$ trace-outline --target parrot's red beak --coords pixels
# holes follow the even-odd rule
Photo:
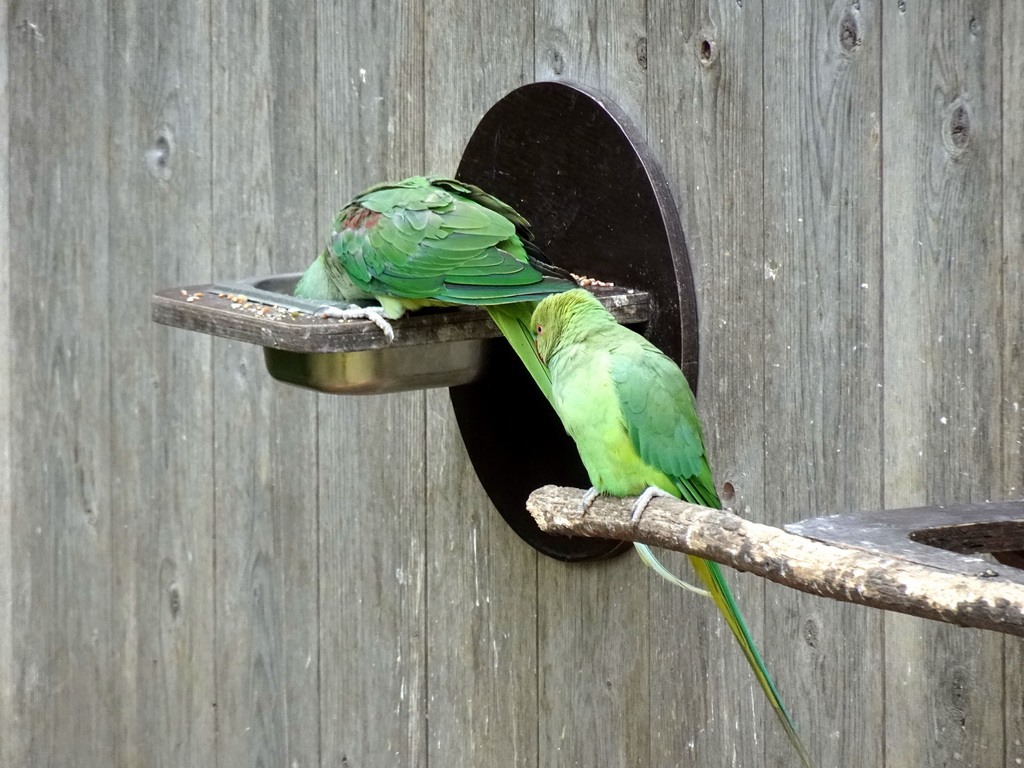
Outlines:
[[[539,341],[535,336],[534,340],[534,344],[536,353],[539,360],[546,365],[546,362],[541,354],[539,350]]]

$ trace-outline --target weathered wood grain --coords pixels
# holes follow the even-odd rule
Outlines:
[[[565,80],[586,85],[601,91],[613,98],[636,121],[645,115],[647,107],[647,86],[645,50],[647,35],[646,5],[632,0],[625,2],[609,0],[535,0],[534,7],[535,80]]]
[[[759,3],[714,2],[650,3],[648,9],[649,140],[673,185],[690,251],[699,302],[700,367],[697,400],[708,454],[718,486],[732,489],[723,502],[739,509],[763,509],[763,279],[762,146],[762,10]],[[764,759],[764,731],[775,727],[743,656],[735,648],[729,629],[712,606],[655,578],[651,590],[651,764],[719,765],[728,757],[735,765],[761,765]],[[760,579],[730,577],[730,587],[755,639],[764,642],[763,583]],[[678,574],[692,573],[684,556],[668,552],[664,559]],[[765,661],[775,671],[781,659],[771,654]],[[652,672],[656,668],[672,669],[671,676]],[[801,709],[791,704],[799,722]]]
[[[426,766],[426,525],[426,495],[424,394],[417,392],[368,398],[318,397],[317,461],[319,474],[320,540],[319,594],[320,616],[321,764]],[[350,3],[318,3],[316,32],[317,194],[316,222],[320,232],[327,233],[337,208],[371,183],[424,171],[423,4],[412,0],[386,5],[362,0]]]
[[[790,522],[794,510],[838,511],[882,508],[882,277],[880,176],[881,10],[879,2],[836,2],[797,5],[764,15],[764,246],[765,504],[767,524]],[[772,633],[765,641],[765,653],[777,671],[777,681],[821,765],[855,766],[883,764],[883,675],[880,666],[882,616],[768,587],[766,616],[771,618]],[[782,760],[790,745],[777,729],[769,740],[767,764]],[[857,740],[839,740],[836,733],[858,733]]]
[[[1002,482],[1000,345],[997,333],[1002,293],[1000,162],[1000,86],[1001,12],[996,1],[953,4],[887,3],[883,8],[883,245],[885,253],[884,361],[885,507],[999,498]],[[1005,765],[1002,745],[1004,737],[1003,639],[986,633],[963,632],[888,615],[885,629],[886,711],[886,762],[892,765],[938,765],[968,758],[978,768]]]
[[[1024,498],[1024,332],[1024,186],[1019,182],[1024,176],[1024,113],[1024,4],[1004,2],[1002,22],[1002,165],[1001,169],[1003,270],[1002,311],[997,332],[1000,337],[999,352],[1002,365],[1002,399],[1000,405],[1000,420],[1002,424],[1003,466],[1002,493],[1009,498]],[[1005,766],[1024,764],[1024,641],[1006,637],[1004,641],[1005,708],[1004,719]]]
[[[632,554],[599,564],[570,567],[546,558],[538,558],[538,670],[539,764],[558,764],[635,766],[650,763],[649,584],[648,572]],[[637,55],[647,31],[646,5],[643,1],[581,3],[564,0],[536,0],[535,7],[535,74],[538,79],[567,79],[599,90],[613,98],[642,129],[647,107],[646,74]]]
[[[427,633],[428,765],[537,767],[537,553],[515,535],[488,499],[469,462],[447,392],[431,391],[426,395]],[[533,3],[467,2],[447,0],[425,4],[425,84],[425,167],[433,171],[453,173],[471,133],[487,109],[510,90],[533,79]]]
[[[786,764],[790,757],[721,621],[689,596],[651,579],[632,559],[573,568],[536,557],[497,521],[470,472],[442,394],[323,399],[268,382],[257,350],[151,326],[146,312],[153,288],[221,276],[221,264],[301,270],[327,231],[336,207],[371,181],[426,170],[450,170],[475,120],[503,91],[534,78],[566,77],[600,88],[646,124],[678,197],[701,292],[702,379],[698,397],[715,476],[733,508],[780,511],[811,499],[827,510],[1020,496],[1024,486],[1021,325],[1024,306],[1021,131],[1024,13],[1012,2],[791,4],[542,0],[527,5],[309,2],[285,14],[265,2],[240,12],[207,1],[55,4],[13,0],[0,19],[0,421],[0,757],[4,765],[377,764]],[[884,642],[862,608],[821,609],[820,600],[790,597],[754,578],[730,581],[799,726],[823,765],[1011,765],[1024,758],[1024,651],[1019,640],[889,617]]]
[[[10,431],[15,438],[11,460],[14,552],[11,567],[16,588],[10,630],[16,673],[14,697],[16,732],[6,723],[3,739],[13,738],[14,765],[114,765],[116,756],[117,658],[120,651],[117,587],[111,496],[111,422],[109,325],[112,316],[108,280],[110,262],[109,231],[106,46],[108,4],[88,1],[67,7],[27,0],[8,6],[8,20],[16,20],[9,38],[10,156],[11,222],[17,222],[10,235],[11,330],[11,361],[18,366],[11,393],[16,404]]]
[[[218,765],[319,765],[321,748],[319,587],[318,580],[320,516],[316,454],[317,403],[314,395],[276,384],[265,374],[260,350],[235,343],[214,344],[214,397],[216,500],[216,560]],[[292,4],[285,14],[272,2],[214,5],[212,17],[212,165],[215,182],[213,246],[217,276],[300,270],[316,253],[323,234],[316,225],[315,5],[311,2]]]
[[[14,612],[13,529],[12,464],[14,441],[12,433],[14,403],[13,372],[14,368],[12,319],[10,310],[11,294],[11,227],[9,181],[9,139],[10,109],[8,83],[8,49],[14,41],[11,36],[14,31],[5,14],[0,16],[0,39],[6,43],[0,47],[0,253],[7,254],[0,262],[0,627],[12,628]],[[11,631],[0,631],[0,723],[6,724],[0,747],[0,761],[7,765],[15,765],[15,751],[21,749],[20,724],[16,718],[14,690],[17,673]]]
[[[110,75],[110,226],[108,275],[113,311],[109,328],[111,421],[110,470],[112,537],[116,568],[116,652],[110,660],[117,682],[114,747],[118,767],[198,765],[210,760],[216,738],[214,655],[213,437],[210,340],[170,333],[150,322],[147,299],[155,284],[207,277],[211,271],[211,202],[209,68],[209,8],[205,0],[185,3],[125,2],[111,14],[105,56]]]
[[[569,536],[583,535],[638,541],[708,559],[808,594],[960,625],[1024,636],[1024,577],[1010,569],[977,571],[977,558],[947,555],[947,560],[960,560],[959,567],[952,571],[943,564],[928,564],[894,552],[859,546],[857,542],[827,543],[788,533],[776,527],[749,522],[731,513],[669,499],[652,502],[638,521],[632,522],[631,513],[636,499],[601,498],[582,517],[577,510],[584,489],[545,486],[529,496],[528,508],[543,530]]]

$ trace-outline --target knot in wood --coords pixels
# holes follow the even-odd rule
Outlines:
[[[956,99],[948,110],[944,134],[944,144],[951,155],[957,157],[965,152],[970,142],[970,137],[972,129],[970,112],[967,105],[960,99]]]
[[[735,487],[733,483],[727,480],[723,485],[721,491],[721,501],[725,504],[731,503],[735,497]]]
[[[168,592],[168,606],[172,620],[177,618],[181,608],[181,594],[179,586],[175,583],[170,585]]]
[[[862,37],[860,32],[858,19],[852,9],[847,9],[840,22],[838,37],[840,47],[844,53],[851,53],[862,44]]]
[[[551,66],[552,72],[556,75],[562,75],[564,68],[564,58],[558,49],[552,48],[550,56]]]
[[[722,516],[719,526],[722,530],[730,532],[739,531],[743,526],[745,521],[732,515]]]
[[[703,35],[700,40],[697,47],[698,57],[702,65],[706,67],[710,66],[717,60],[718,54],[717,45],[714,39],[707,35]]]
[[[173,152],[173,137],[170,131],[164,127],[157,135],[152,145],[145,153],[146,162],[151,175],[161,181],[168,181],[172,174],[170,163]]]
[[[804,621],[802,633],[804,641],[809,648],[816,649],[820,641],[820,624],[815,617],[809,617]]]
[[[646,70],[648,67],[648,40],[646,36],[642,36],[637,40],[636,49],[636,58],[641,69]]]

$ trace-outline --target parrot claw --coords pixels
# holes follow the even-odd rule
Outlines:
[[[385,308],[378,306],[363,307],[352,303],[345,309],[330,305],[326,305],[317,309],[315,313],[319,317],[345,320],[352,319],[366,319],[374,323],[383,333],[389,342],[394,341],[394,331],[392,325],[384,318]]]
[[[631,522],[636,523],[640,518],[654,497],[665,498],[675,498],[674,496],[655,486],[649,486],[638,498],[632,509],[631,518]]]
[[[600,494],[595,487],[591,487],[581,498],[579,503],[578,510],[581,518],[586,515],[593,503]]]

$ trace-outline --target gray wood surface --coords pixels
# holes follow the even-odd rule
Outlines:
[[[882,370],[880,200],[881,6],[876,2],[827,2],[794,6],[789,13],[766,13],[764,28],[764,233],[765,522],[779,526],[808,509],[827,513],[882,507]],[[884,729],[881,615],[768,586],[766,609],[773,630],[764,645],[768,659],[781,659],[776,678],[815,757],[823,766],[882,765]],[[777,728],[769,736],[767,764],[783,760],[789,745]],[[835,735],[857,733],[852,741]],[[857,696],[847,695],[855,680]]]
[[[319,476],[319,568],[321,765],[426,765],[426,680],[426,457],[424,393],[413,392],[369,398],[318,397],[316,454]],[[316,30],[316,222],[321,238],[326,235],[338,207],[373,182],[424,171],[423,4],[403,1],[384,6],[361,0],[355,3],[318,3]]]
[[[1000,404],[1002,393],[998,336],[1002,274],[1000,155],[1001,12],[999,3],[883,6],[883,246],[885,253],[884,359],[885,505],[890,507],[956,500],[984,500],[1002,492]],[[1005,765],[1004,740],[1003,638],[986,633],[956,630],[895,616],[885,617],[886,723],[887,762],[892,765],[942,765],[965,759],[977,767]],[[916,731],[922,738],[905,738]]]
[[[78,3],[72,14],[40,2],[16,2],[7,13],[15,21],[10,48],[10,187],[19,191],[11,197],[10,268],[12,362],[18,365],[18,375],[11,382],[15,408],[11,431],[17,446],[11,461],[14,547],[11,567],[15,584],[11,643],[16,657],[15,728],[5,726],[4,740],[14,739],[14,764],[113,765],[117,754],[119,676],[113,673],[121,650],[118,583],[111,504],[111,421],[109,325],[112,317],[107,270],[111,266],[109,186],[106,105],[107,3]]]
[[[514,534],[490,502],[472,470],[446,390],[431,390],[426,393],[427,635],[428,765],[537,767],[538,761],[537,604],[538,598],[537,553]],[[482,114],[508,91],[533,80],[533,8],[531,3],[467,2],[448,0],[425,5],[425,70],[425,169],[450,173],[458,166],[461,152]]]
[[[214,398],[215,456],[217,764],[222,765],[318,765],[321,747],[321,634],[318,582],[320,509],[318,505],[317,404],[315,395],[275,383],[266,376],[259,348],[219,340],[214,346]],[[315,63],[314,3],[293,4],[284,14],[271,1],[245,4],[213,4],[211,20],[212,94],[211,159],[216,187],[234,194],[213,194],[213,240],[218,275],[264,274],[302,269],[323,237],[316,223]]]
[[[111,304],[109,380],[110,422],[110,518],[116,580],[111,591],[118,614],[112,639],[114,654],[103,663],[106,676],[118,683],[110,705],[116,716],[112,744],[118,766],[200,764],[213,753],[216,732],[214,562],[214,432],[212,420],[211,345],[208,339],[183,337],[152,324],[144,294],[167,281],[212,274],[209,140],[209,9],[204,1],[182,3],[129,2],[109,17],[108,33],[110,181],[109,294]],[[174,45],[169,45],[161,30],[173,30]]]
[[[649,572],[634,553],[628,553],[607,563],[570,568],[544,557],[538,559],[538,624],[539,760],[540,765],[597,765],[640,766],[650,764],[650,716]],[[535,74],[537,79],[568,79],[610,94],[633,120],[642,126],[647,108],[646,74],[637,56],[638,45],[647,32],[646,4],[640,0],[595,3],[583,14],[580,4],[563,0],[538,0],[535,4]]]
[[[1003,393],[999,415],[1002,428],[1003,462],[1003,495],[1008,498],[1024,497],[1024,333],[1024,226],[1024,186],[1019,182],[1024,176],[1024,120],[1012,117],[1024,115],[1024,4],[1004,2],[1002,24],[1002,164],[1001,173],[1003,258],[1002,315],[999,326]],[[1005,705],[1004,722],[1005,765],[1024,764],[1024,678],[1024,640],[1004,638]]]
[[[156,288],[305,267],[328,232],[336,208],[369,183],[424,171],[451,172],[477,119],[505,91],[533,79],[568,78],[607,92],[646,130],[678,201],[695,269],[701,310],[700,410],[718,486],[734,511],[780,525],[788,509],[835,511],[1020,497],[1024,483],[1022,213],[1024,11],[1008,1],[761,4],[750,0],[495,3],[300,3],[286,12],[263,0],[243,11],[206,0],[77,4],[13,0],[0,20],[0,423],[0,763],[17,766],[340,765],[789,765],[793,757],[720,618],[702,601],[658,581],[630,554],[608,563],[569,567],[536,555],[508,531],[478,486],[443,392],[355,398],[318,396],[269,381],[256,348],[152,324],[148,301]],[[1018,639],[887,616],[789,593],[748,576],[729,577],[739,603],[808,745],[824,766],[1011,765],[1024,757],[1024,649]]]
[[[8,79],[8,51],[13,30],[6,14],[0,17],[0,38],[5,44],[0,47],[0,254],[5,254],[0,260],[0,628],[13,627],[14,609],[13,593],[14,587],[13,554],[14,542],[12,525],[14,510],[11,469],[14,446],[12,431],[14,399],[13,384],[13,336],[11,310],[10,204],[9,141],[10,109]],[[12,631],[0,631],[0,723],[8,723],[0,750],[0,761],[8,765],[14,764],[16,750],[20,750],[21,738],[14,733],[19,722],[15,719],[15,684],[17,664],[12,643]]]
[[[699,302],[700,368],[696,402],[705,426],[705,441],[718,489],[733,487],[733,494],[723,493],[723,503],[744,514],[764,508],[762,321],[763,292],[762,114],[762,11],[759,3],[712,2],[650,3],[648,28],[649,140],[665,166],[680,211],[695,274]],[[654,579],[651,592],[652,765],[720,765],[725,754],[734,765],[760,765],[764,759],[764,732],[777,726],[726,624],[708,602]],[[727,580],[756,642],[762,649],[767,635],[763,618],[764,582],[729,573]],[[684,556],[669,552],[664,559],[679,574],[691,573]],[[777,676],[781,658],[770,654],[764,661]],[[798,723],[803,709],[790,700]],[[702,60],[705,41],[711,55]]]

